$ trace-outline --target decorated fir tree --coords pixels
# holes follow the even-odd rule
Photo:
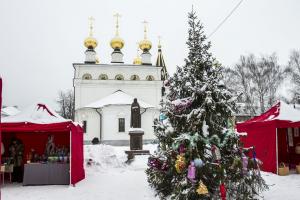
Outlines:
[[[159,119],[155,120],[155,133],[159,141],[158,150],[149,157],[149,167],[146,171],[149,184],[154,188],[161,199],[191,200],[198,199],[242,199],[255,199],[259,193],[267,187],[260,174],[254,150],[250,149],[246,150],[241,147],[238,136],[234,130],[231,120],[235,109],[235,99],[222,83],[222,68],[209,51],[211,45],[206,40],[202,25],[196,16],[194,10],[189,15],[189,25],[187,46],[189,50],[188,56],[183,67],[177,67],[177,72],[164,83],[169,89],[166,99],[162,103],[161,113]],[[254,156],[251,158],[246,156],[252,152]]]

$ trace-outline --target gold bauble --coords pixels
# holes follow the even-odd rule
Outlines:
[[[140,57],[136,57],[133,62],[133,64],[137,65],[141,65],[142,63],[142,61]]]
[[[150,50],[152,46],[152,45],[151,41],[150,41],[146,39],[142,40],[139,44],[140,49],[144,51],[146,50]]]
[[[209,193],[207,188],[205,184],[204,186],[204,183],[201,181],[200,181],[198,189],[195,191],[200,195],[207,195]]]
[[[115,37],[111,40],[110,44],[113,49],[122,49],[124,45],[124,40],[121,38],[117,36]]]
[[[96,39],[92,37],[89,37],[85,39],[84,42],[84,46],[87,48],[93,48],[93,49],[97,47],[98,43]]]
[[[186,165],[185,157],[183,155],[179,155],[178,154],[177,159],[175,162],[175,168],[178,174],[179,173],[183,173],[181,172],[185,169]]]

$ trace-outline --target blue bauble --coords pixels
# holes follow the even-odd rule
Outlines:
[[[195,158],[197,159],[194,159],[194,162],[195,166],[199,168],[203,166],[204,165],[203,161],[199,158]]]

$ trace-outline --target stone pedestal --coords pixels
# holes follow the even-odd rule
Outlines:
[[[128,160],[129,160],[133,159],[135,155],[145,155],[150,154],[149,150],[143,150],[143,139],[144,131],[141,129],[131,129],[129,130],[130,142],[130,150],[124,152],[128,155]]]

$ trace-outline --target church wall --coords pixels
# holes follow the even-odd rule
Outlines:
[[[129,140],[128,129],[129,131],[130,125],[130,111],[131,107],[130,105],[124,106],[120,106],[114,105],[116,106],[109,106],[102,109],[103,116],[102,120],[103,124],[103,139],[104,141],[108,140]],[[158,115],[156,109],[147,109],[146,112],[141,115],[141,122],[142,120],[141,126],[145,133],[143,137],[143,139],[155,139],[155,137],[153,133],[153,120],[155,116],[155,114]],[[118,119],[120,118],[125,118],[125,132],[119,132],[118,129]],[[141,113],[145,110],[141,109]]]
[[[94,110],[96,109],[79,109],[81,110],[77,110],[75,114],[75,121],[82,124],[83,120],[87,121],[87,129],[85,134],[84,132],[84,141],[90,141],[95,137],[100,137],[100,118],[99,114]]]
[[[75,91],[75,110],[88,104],[98,100],[120,89],[129,94],[133,96],[137,97],[146,102],[155,106],[158,106],[161,98],[161,92],[162,82],[160,79],[160,67],[152,66],[123,65],[117,65],[113,64],[109,65],[90,65],[74,64],[75,70],[75,77],[74,81]],[[85,74],[90,74],[93,78],[90,80],[82,80],[82,76]],[[105,74],[108,76],[108,80],[98,80],[100,74]],[[114,80],[117,74],[122,74],[125,80]],[[129,79],[133,75],[138,75],[140,79],[135,81]],[[154,81],[147,81],[146,77],[150,75],[154,77]]]
[[[126,93],[156,107],[159,105],[161,98],[161,89],[162,85],[160,67],[153,66],[149,66],[118,64],[73,64],[75,71],[73,82],[75,90],[75,111],[76,109],[75,121],[80,123],[85,119],[87,122],[87,133],[84,134],[84,141],[90,141],[95,137],[100,137],[100,118],[98,113],[93,109],[87,109],[82,107],[99,100],[109,95],[118,90],[121,90]],[[130,105],[115,105],[105,107],[101,110],[102,116],[102,141],[111,144],[129,144],[128,140],[129,140],[128,130],[130,125]],[[142,115],[142,127],[145,132],[144,139],[149,141],[155,139],[153,132],[153,122],[154,116],[158,116],[159,112],[158,109],[149,109],[144,113]],[[125,133],[118,133],[118,118],[123,115],[125,119]],[[115,80],[115,75],[121,74],[124,78],[124,80]],[[99,77],[102,74],[107,75],[108,80],[100,80]],[[132,75],[138,75],[140,80],[130,80]],[[155,78],[152,82],[145,79],[150,75]],[[89,75],[85,77],[92,78],[89,80],[84,80],[81,78],[85,75]]]

